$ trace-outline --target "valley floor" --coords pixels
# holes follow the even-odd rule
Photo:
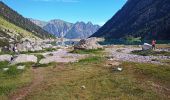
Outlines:
[[[78,51],[72,53],[84,54],[88,54],[89,56],[76,62],[68,63],[56,63],[48,65],[41,67],[28,67],[26,71],[21,74],[20,76],[14,77],[8,80],[4,79],[0,79],[1,83],[3,80],[3,82],[0,86],[0,98],[3,100],[9,99],[10,100],[17,100],[21,99],[28,100],[112,100],[116,99],[125,100],[170,100],[170,64],[169,54],[163,55],[148,55],[144,56],[130,53],[134,50],[139,50],[139,47],[130,46],[109,46],[104,49],[106,50]],[[11,82],[10,86],[14,86],[17,87],[8,91],[3,87],[8,87],[8,84],[5,84],[5,82]],[[148,58],[147,61],[141,61],[142,57]],[[117,70],[117,68],[122,68],[122,70]],[[24,78],[28,78],[23,82]],[[129,59],[126,58],[129,57]]]

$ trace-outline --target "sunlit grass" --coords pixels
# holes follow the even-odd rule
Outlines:
[[[21,87],[26,85],[26,84],[30,83],[32,79],[30,67],[32,65],[29,63],[25,64],[9,65],[9,62],[0,62],[0,84],[1,82],[0,87],[0,98],[5,98],[3,99],[7,98],[8,95],[12,92]],[[22,70],[16,69],[18,68],[16,67],[20,65],[25,65],[26,67],[26,68]],[[10,68],[6,71],[4,71],[3,68]]]
[[[25,98],[28,99],[51,99],[72,100],[96,100],[105,100],[122,99],[137,100],[142,99],[151,100],[149,99],[155,100],[166,99],[169,97],[165,94],[167,93],[166,91],[158,92],[157,88],[152,85],[152,83],[158,84],[160,82],[162,87],[166,87],[168,88],[170,74],[169,73],[170,69],[169,71],[170,66],[165,66],[149,64],[132,63],[128,62],[124,62],[119,66],[123,67],[123,71],[121,72],[115,72],[110,69],[112,68],[105,67],[106,61],[106,59],[99,56],[94,56],[96,57],[90,57],[79,61],[79,62],[75,63],[65,64],[61,64],[55,65],[55,69],[54,67],[46,67],[47,72],[45,76],[44,84],[43,84],[37,89],[36,89],[30,94]],[[85,86],[85,89],[82,88],[82,86]]]

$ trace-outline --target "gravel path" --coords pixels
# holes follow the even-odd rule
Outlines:
[[[135,62],[146,63],[161,64],[163,64],[159,61],[161,60],[165,60],[170,59],[170,56],[143,56],[131,54],[130,55],[131,51],[137,50],[141,50],[140,48],[126,47],[117,48],[111,47],[113,48],[107,48],[106,50],[110,53],[109,57],[112,58],[109,60],[113,60],[126,61]]]

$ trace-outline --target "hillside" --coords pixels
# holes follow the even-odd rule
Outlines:
[[[9,44],[10,42],[14,42],[20,40],[22,38],[33,38],[38,39],[38,37],[37,37],[32,33],[25,30],[17,26],[16,25],[9,22],[4,19],[5,18],[0,17],[0,46],[5,46]]]
[[[19,14],[15,11],[6,5],[1,1],[0,2],[0,17],[1,17],[11,23],[19,27],[20,27],[25,30],[32,33],[36,36],[40,38],[47,38],[52,37],[52,35],[48,33],[48,32],[44,30],[40,27],[33,23],[29,20],[28,19],[23,17],[23,16]]]
[[[124,5],[122,9],[117,12],[109,21],[94,34],[93,33],[92,37],[103,37],[111,39],[116,39],[125,37],[130,35],[136,37],[142,37],[142,39],[151,39],[168,40],[170,39],[170,0],[128,0],[126,4]]]
[[[48,24],[48,22],[35,19],[29,18],[30,21],[37,25],[41,27],[43,27]]]
[[[38,20],[32,19],[28,19],[37,25],[41,27],[45,30],[49,32],[50,33],[54,34],[55,36],[60,38],[63,37],[71,39],[75,39],[80,38],[78,39],[86,38],[90,36],[97,31],[100,27],[99,25],[94,25],[90,22],[86,23],[82,22],[72,23],[57,19],[52,20],[48,22],[46,22]]]

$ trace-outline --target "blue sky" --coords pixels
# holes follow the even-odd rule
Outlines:
[[[82,21],[86,22],[90,21],[95,24],[99,24],[101,25],[105,23],[108,20],[124,5],[127,0],[1,0],[13,9],[15,10],[24,16],[24,17],[37,19],[41,20],[48,21],[52,19],[59,19],[74,23],[78,21]]]

